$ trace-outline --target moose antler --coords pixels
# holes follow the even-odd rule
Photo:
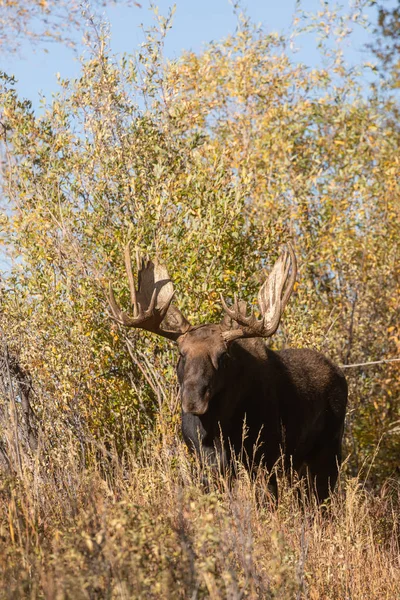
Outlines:
[[[132,268],[130,252],[130,244],[128,243],[125,249],[124,258],[130,291],[132,314],[122,311],[116,301],[111,282],[109,286],[108,300],[112,317],[120,324],[129,327],[141,328],[172,340],[176,339],[192,327],[176,306],[171,305],[175,293],[172,282],[165,266],[148,259],[144,260],[137,250],[136,257],[138,276],[138,290],[136,290]]]
[[[274,334],[278,327],[282,314],[293,289],[297,272],[297,261],[292,246],[288,242],[288,250],[283,252],[275,264],[270,274],[260,289],[258,295],[258,304],[262,318],[257,318],[253,312],[247,317],[246,302],[238,301],[235,294],[233,306],[229,308],[221,295],[221,300],[223,308],[228,317],[237,323],[239,328],[223,331],[222,335],[226,341],[232,341],[239,338],[248,337],[269,337]],[[286,283],[286,290],[282,295]],[[289,277],[290,267],[292,272]]]

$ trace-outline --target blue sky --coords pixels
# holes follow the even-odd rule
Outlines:
[[[165,51],[168,58],[177,58],[183,49],[200,51],[207,42],[223,38],[235,30],[236,22],[231,3],[227,0],[177,0],[173,27],[166,41]],[[5,65],[3,58],[1,68],[9,74],[15,75],[18,81],[17,88],[21,96],[31,99],[34,107],[38,108],[41,93],[50,101],[52,92],[57,90],[56,73],[60,73],[64,79],[79,75],[79,63],[73,51],[60,44],[49,44],[45,53],[42,47],[33,48],[27,41],[22,47],[19,55],[8,57]],[[113,52],[133,52],[143,40],[141,25],[149,26],[153,19],[148,0],[141,0],[142,8],[119,5],[109,6],[103,12],[105,19],[110,22],[112,46]],[[262,24],[266,31],[287,31],[291,24],[296,2],[292,0],[248,0],[241,4],[247,8],[247,12],[254,22]],[[367,32],[360,28],[356,28],[351,38],[351,43],[345,47],[346,58],[353,63],[371,59],[364,47],[369,37]],[[298,41],[301,47],[298,58],[311,66],[315,65],[318,59],[313,36],[305,36]],[[317,11],[320,6],[320,0],[302,0],[302,8],[308,11]],[[157,4],[162,14],[167,14],[169,8],[174,3],[169,0],[158,0]],[[376,15],[373,8],[370,12],[372,21]],[[327,2],[333,7],[336,2]],[[347,0],[343,0],[343,4],[347,5]]]

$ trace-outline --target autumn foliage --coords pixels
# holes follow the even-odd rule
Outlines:
[[[278,598],[395,598],[399,583],[389,575],[398,542],[398,524],[393,521],[400,452],[399,363],[394,362],[346,369],[350,390],[342,487],[333,501],[333,513],[325,526],[315,506],[300,513],[289,489],[279,509],[258,509],[255,487],[243,476],[233,494],[220,488],[207,497],[193,478],[179,441],[179,407],[174,370],[175,351],[171,344],[143,332],[130,334],[129,353],[124,332],[110,322],[103,288],[112,279],[122,305],[128,303],[122,255],[127,240],[166,263],[177,290],[177,302],[192,322],[218,321],[221,315],[220,292],[253,301],[263,269],[271,266],[285,241],[292,240],[299,260],[298,282],[272,346],[312,347],[324,352],[342,366],[399,357],[400,133],[391,96],[365,88],[362,69],[347,68],[339,46],[321,44],[321,66],[310,70],[290,53],[289,39],[259,30],[241,16],[236,34],[208,46],[201,54],[186,53],[171,63],[162,58],[162,41],[171,21],[161,18],[139,53],[116,60],[100,32],[83,63],[79,80],[60,80],[60,91],[42,114],[34,114],[28,101],[18,98],[10,75],[2,74],[0,104],[3,151],[3,203],[1,238],[14,264],[1,283],[1,328],[3,342],[31,379],[41,458],[39,465],[27,446],[21,449],[31,457],[19,463],[20,484],[8,479],[0,489],[9,504],[9,522],[26,529],[12,533],[3,519],[0,532],[27,563],[38,548],[52,556],[53,571],[45,573],[39,557],[35,563],[36,580],[24,566],[30,597],[75,597],[73,562],[79,560],[89,579],[100,569],[99,596],[92,581],[83,597],[168,597],[168,588],[179,597],[221,597]],[[343,37],[346,24],[330,13],[311,25]],[[371,593],[363,596],[363,581],[356,578],[356,566],[364,557],[373,576]],[[56,596],[58,570],[68,564],[64,595]],[[325,569],[335,560],[353,565],[339,575],[338,563],[330,576]],[[129,579],[132,568],[148,575],[136,585]],[[3,387],[3,406],[10,402],[11,385]],[[62,474],[63,456],[68,456],[69,478]],[[22,552],[24,535],[30,535],[28,554]],[[113,544],[121,544],[121,557],[113,557]],[[31,489],[41,490],[33,502]],[[5,439],[15,445],[12,431]],[[263,572],[262,555],[269,557]]]

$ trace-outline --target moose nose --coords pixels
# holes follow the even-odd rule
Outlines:
[[[207,410],[211,394],[210,387],[206,385],[201,386],[188,384],[182,390],[182,408],[185,413],[190,413],[200,415],[204,414]]]
[[[190,402],[183,402],[182,404],[182,408],[184,413],[189,413],[195,415],[202,415],[206,413],[208,409],[208,404],[204,402],[204,405],[198,405],[197,403],[193,403],[189,401]]]

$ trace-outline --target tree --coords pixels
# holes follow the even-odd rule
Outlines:
[[[376,38],[373,44],[371,44],[371,48],[379,60],[381,67],[381,72],[384,77],[390,80],[391,84],[394,88],[400,87],[400,2],[397,0],[393,6],[389,8],[385,4],[381,4],[378,8],[378,25],[375,31]]]
[[[106,0],[92,0],[90,4],[86,4],[79,0],[0,0],[0,52],[4,54],[17,51],[20,47],[23,40],[28,39],[33,43],[62,42],[73,46],[81,27],[82,19],[88,16],[90,11],[111,3]],[[140,8],[140,3],[129,0],[123,0],[127,4],[132,4]],[[110,0],[115,3],[119,0]]]
[[[149,31],[146,44],[137,55],[117,63],[101,38],[94,53],[82,62],[82,75],[77,81],[61,81],[61,90],[42,117],[35,116],[28,102],[18,99],[11,79],[4,76],[0,100],[6,153],[3,193],[8,202],[8,218],[3,219],[3,239],[19,260],[4,285],[3,312],[10,343],[20,342],[22,366],[30,373],[40,391],[36,409],[39,414],[53,413],[58,437],[68,429],[89,431],[96,437],[112,431],[113,439],[125,439],[127,431],[137,439],[149,427],[158,408],[175,418],[176,396],[172,350],[167,343],[146,335],[132,335],[134,365],[128,359],[123,332],[109,323],[103,286],[110,278],[117,283],[122,305],[128,300],[121,252],[127,240],[166,263],[177,288],[177,301],[191,321],[202,322],[220,319],[219,293],[254,298],[259,271],[276,257],[281,244],[292,238],[300,261],[298,286],[274,345],[311,346],[330,354],[340,365],[398,356],[399,238],[399,131],[393,116],[394,102],[374,95],[367,99],[355,69],[347,69],[340,54],[329,54],[329,66],[311,70],[291,59],[285,38],[262,32],[243,19],[236,34],[205,49],[201,54],[185,53],[179,60],[165,64],[160,53],[168,19],[160,21],[161,32]],[[398,364],[393,364],[347,371],[351,388],[351,410],[348,421],[347,442],[355,472],[383,439],[374,473],[381,478],[392,471],[400,457],[395,422],[399,420]]]

